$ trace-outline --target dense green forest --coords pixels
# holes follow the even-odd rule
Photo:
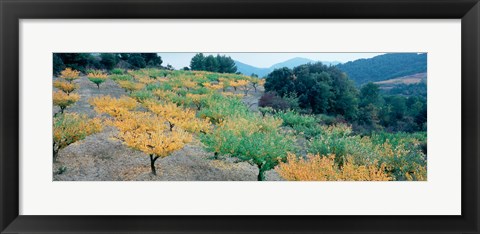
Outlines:
[[[283,110],[292,109],[303,113],[324,115],[330,118],[332,122],[350,122],[356,131],[366,133],[379,130],[413,132],[426,130],[427,110],[426,96],[410,96],[385,94],[380,91],[379,86],[373,83],[369,83],[357,88],[349,77],[336,67],[316,63],[298,66],[293,69],[285,68],[278,69],[267,75],[265,86],[266,93],[260,98],[259,105],[263,107],[270,107],[275,110]],[[401,87],[398,92],[402,92]],[[393,93],[398,91],[392,90]]]
[[[335,66],[346,73],[354,81],[356,85],[362,85],[367,83],[385,80],[398,77],[410,75],[427,71],[427,54],[423,53],[419,54],[415,53],[390,53],[367,59],[360,59]]]
[[[86,74],[88,69],[110,70],[114,68],[131,69],[139,69],[148,67],[163,68],[170,68],[168,67],[162,67],[163,62],[160,56],[156,53],[100,53],[96,54],[88,53],[53,53],[53,71],[54,75],[58,75],[60,71],[68,67]]]

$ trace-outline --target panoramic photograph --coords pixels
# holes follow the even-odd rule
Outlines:
[[[53,53],[52,86],[53,181],[427,181],[427,53],[227,53],[219,52],[159,53]]]

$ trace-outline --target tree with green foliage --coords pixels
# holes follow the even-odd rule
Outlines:
[[[285,67],[280,69],[276,69],[267,76],[265,87],[266,91],[274,91],[283,98],[289,94],[293,93],[298,94],[299,106],[316,114],[330,114],[341,115],[350,120],[356,119],[358,96],[356,88],[346,75],[334,67],[326,66],[321,63],[316,63],[297,66],[293,70]]]
[[[112,70],[115,66],[117,63],[118,58],[117,54],[111,53],[101,53],[100,56],[101,59],[100,62],[103,66],[104,68],[108,70]]]
[[[144,59],[148,67],[159,67],[161,66],[163,62],[160,56],[156,53],[141,53],[141,55]]]
[[[371,104],[379,106],[381,100],[380,97],[380,90],[378,85],[370,82],[365,85],[363,85],[360,91],[360,104],[361,106],[365,106]]]
[[[295,82],[294,84],[295,77],[292,70],[288,68],[284,67],[286,68],[275,69],[273,72],[269,73],[266,79],[266,82],[264,86],[266,91],[271,91],[276,93],[281,96],[283,96],[289,93],[295,92]]]
[[[146,66],[146,62],[144,58],[144,57],[139,54],[130,54],[128,57],[128,62],[132,67],[132,68],[136,69],[145,68]]]
[[[219,65],[218,60],[212,55],[210,55],[206,57],[204,61],[204,66],[206,71],[217,72],[218,72],[219,68]]]
[[[216,72],[221,73],[233,73],[237,72],[237,68],[234,60],[229,57],[222,55],[217,54],[216,56],[210,55],[205,57],[202,53],[198,53],[191,59],[190,66],[191,70],[204,71]]]
[[[379,120],[380,108],[380,104],[382,100],[380,94],[379,86],[373,83],[369,83],[361,87],[360,94],[359,112],[357,122],[369,129],[374,130],[379,128],[380,118]]]
[[[190,66],[191,70],[195,70],[200,71],[205,70],[205,55],[204,57],[203,53],[198,53],[191,59]]]
[[[53,75],[59,75],[61,71],[63,71],[66,67],[59,55],[56,53],[54,53],[53,56]]]
[[[101,69],[101,63],[100,65],[96,59],[89,53],[55,53],[63,62],[65,66],[80,71],[84,73],[88,67],[92,67],[96,69]]]
[[[206,146],[208,150],[214,152],[215,155],[227,155],[235,157],[241,161],[247,162],[257,167],[259,171],[257,177],[258,181],[265,181],[265,172],[274,168],[280,162],[286,160],[287,153],[295,151],[293,139],[277,130],[282,121],[272,117],[265,117],[253,115],[248,115],[241,117],[235,117],[227,119],[220,124],[212,133],[205,134],[201,136],[201,140]]]
[[[233,73],[237,72],[237,68],[235,63],[234,60],[229,57],[222,55],[224,56],[221,56],[217,54],[216,58],[218,65],[218,72],[223,73]]]

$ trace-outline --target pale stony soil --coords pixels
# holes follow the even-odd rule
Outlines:
[[[257,181],[258,168],[245,162],[236,162],[234,158],[214,160],[213,154],[205,151],[198,140],[188,144],[182,149],[165,158],[156,160],[157,176],[150,174],[150,162],[149,157],[141,152],[128,148],[115,138],[116,130],[111,127],[107,127],[101,132],[87,137],[83,140],[70,145],[60,151],[57,160],[53,165],[53,181],[60,181]],[[114,82],[109,80],[102,84],[99,89],[84,76],[75,82],[80,85],[80,89],[74,91],[81,95],[81,99],[74,105],[66,109],[65,112],[74,112],[86,114],[90,117],[98,116],[88,102],[89,98],[99,95],[110,95],[116,97],[127,94]],[[258,100],[264,90],[259,90],[255,93],[252,89],[244,101],[254,111],[257,107]],[[282,180],[275,171],[271,170],[266,173],[267,180]],[[58,108],[54,107],[53,113],[58,112]],[[59,175],[60,168],[65,170]]]

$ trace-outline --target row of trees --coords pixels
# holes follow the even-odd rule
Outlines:
[[[405,131],[412,132],[426,129],[426,97],[417,96],[385,95],[381,94],[378,84],[369,83],[358,89],[345,73],[332,66],[326,66],[320,63],[297,66],[293,69],[286,68],[276,69],[266,77],[265,90],[269,92],[262,97],[259,104],[263,106],[269,106],[275,109],[296,109],[303,112],[336,116],[342,116],[345,120],[355,124],[359,129],[368,131],[379,130],[384,127],[392,131]]]
[[[160,56],[156,53],[101,53],[97,54],[87,53],[53,53],[53,71],[54,75],[58,75],[63,70],[67,67],[86,73],[87,69],[106,70],[110,70],[116,67],[127,69],[138,69],[148,67],[156,67],[161,68],[162,62],[163,62]]]
[[[229,57],[222,55],[222,56],[217,54],[216,56],[211,55],[207,56],[204,56],[203,53],[197,53],[191,60],[190,65],[190,69],[200,71],[206,71],[222,73],[237,73],[237,68],[234,60]]]
[[[257,180],[265,180],[267,171],[274,169],[286,180],[426,180],[426,152],[421,152],[420,144],[426,141],[426,133],[374,133],[366,137],[352,133],[351,127],[345,124],[323,125],[321,116],[302,114],[294,111],[258,112],[251,111],[241,98],[248,93],[238,94],[233,90],[237,88],[243,91],[260,79],[234,74],[216,74],[201,71],[174,71],[154,69],[129,70],[126,74],[110,74],[110,78],[129,91],[129,97],[114,98],[109,96],[99,96],[91,98],[88,102],[105,121],[69,113],[61,113],[54,118],[54,159],[61,148],[102,130],[102,124],[113,126],[118,130],[116,137],[129,147],[142,152],[149,157],[152,174],[156,174],[157,170],[155,165],[157,160],[170,155],[198,137],[204,147],[213,154],[213,159],[234,157],[236,161],[248,162],[258,168]],[[363,88],[356,97],[359,109],[378,102],[378,88],[368,85]],[[79,72],[67,68],[60,77],[65,85],[58,85],[67,96],[74,94],[68,85],[79,78]],[[287,103],[294,103],[297,98],[290,95]],[[123,86],[124,82],[128,82],[129,86]],[[224,90],[226,86],[234,89]]]

